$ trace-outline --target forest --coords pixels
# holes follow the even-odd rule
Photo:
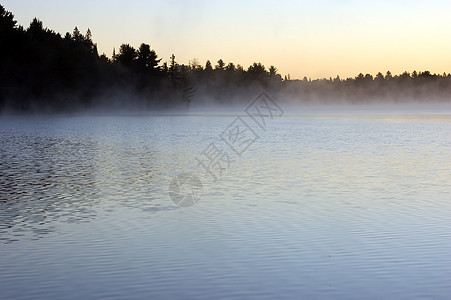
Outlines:
[[[115,50],[111,58],[99,53],[90,28],[83,34],[77,27],[70,33],[61,34],[45,27],[39,19],[34,18],[26,29],[18,25],[13,14],[0,5],[0,111],[23,112],[67,112],[91,109],[123,109],[146,110],[186,109],[195,104],[199,106],[212,104],[224,106],[245,103],[263,89],[278,99],[287,99],[294,104],[328,103],[421,102],[451,102],[451,74],[433,74],[428,71],[413,71],[395,75],[388,71],[374,75],[360,73],[356,77],[342,79],[338,76],[334,78],[292,80],[289,75],[281,76],[275,66],[266,67],[258,61],[246,68],[241,65],[219,59],[215,62],[208,61],[201,63],[194,59],[187,64],[178,64],[174,54],[165,61],[159,57],[149,44],[143,43],[137,47],[124,43]]]

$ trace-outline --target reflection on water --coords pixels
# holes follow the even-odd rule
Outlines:
[[[99,192],[96,184],[93,147],[97,144],[93,141],[74,140],[44,136],[38,137],[22,135],[3,135],[0,141],[2,148],[2,154],[0,159],[1,193],[0,230],[1,240],[8,241],[23,235],[27,230],[31,230],[35,236],[49,232],[52,228],[52,223],[57,219],[68,222],[78,222],[95,217],[95,212],[92,208],[99,199]]]
[[[54,117],[29,119],[15,118],[0,118],[0,298],[74,298],[236,298],[356,298],[445,298],[451,294],[451,232],[451,124],[450,115],[342,115],[288,116],[275,121],[264,135],[238,159],[217,183],[209,182],[193,166],[194,158],[233,121],[234,117]],[[194,207],[176,208],[168,196],[168,185],[173,176],[186,171],[196,172],[203,181],[203,196]]]
[[[51,120],[57,128],[51,128],[45,120],[34,120],[23,127],[14,120],[9,119],[12,123],[4,120],[3,132],[0,138],[1,149],[0,164],[0,209],[0,241],[10,242],[30,232],[36,238],[53,230],[53,221],[82,223],[96,217],[96,206],[101,200],[113,202],[115,199],[124,205],[154,212],[174,208],[160,203],[152,203],[156,179],[153,173],[155,168],[152,151],[148,142],[136,143],[131,142],[123,136],[130,133],[123,132],[109,137],[102,134],[115,134],[102,128],[95,128],[93,132],[74,132],[73,123],[62,120]]]

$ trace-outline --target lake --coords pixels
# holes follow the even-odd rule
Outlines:
[[[286,112],[279,117],[254,120],[243,112],[232,113],[153,116],[137,115],[115,116],[70,116],[0,117],[0,299],[182,299],[249,298],[362,299],[380,298],[401,299],[425,298],[446,299],[451,293],[451,112],[317,112],[297,114]]]

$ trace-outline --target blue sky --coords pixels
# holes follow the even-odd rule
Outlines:
[[[128,43],[135,47],[144,42],[149,44],[165,62],[173,52],[178,63],[186,63],[195,58],[203,65],[208,58],[214,63],[220,58],[227,62],[231,61],[246,67],[256,60],[267,66],[275,65],[283,75],[290,74],[293,79],[305,76],[313,78],[332,77],[353,77],[360,72],[374,74],[389,70],[393,73],[427,70],[438,73],[451,72],[451,40],[448,35],[451,30],[451,3],[447,1],[355,1],[348,0],[290,1],[103,1],[70,0],[66,1],[46,0],[41,1],[5,0],[1,3],[14,14],[19,24],[27,27],[34,16],[42,20],[45,26],[61,33],[71,32],[76,25],[83,33],[89,27],[100,52],[111,56],[113,48],[118,49],[121,43]]]

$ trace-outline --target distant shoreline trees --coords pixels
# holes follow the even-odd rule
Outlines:
[[[229,105],[247,101],[262,88],[280,98],[285,97],[296,103],[311,103],[320,101],[324,103],[365,103],[379,101],[451,101],[451,74],[432,74],[428,71],[419,72],[415,71],[393,76],[388,70],[385,75],[379,72],[376,76],[361,73],[354,78],[342,79],[338,76],[334,78],[314,80],[291,80],[289,75],[282,78],[275,66],[266,67],[257,61],[246,69],[231,62],[227,63],[220,59],[214,65],[208,60],[203,67],[195,58],[187,65],[177,63],[175,55],[171,56],[169,62],[163,62],[149,44],[142,43],[137,50],[129,44],[122,44],[110,59],[105,54],[99,55],[96,43],[93,43],[91,29],[83,35],[76,26],[71,34],[67,33],[63,36],[43,26],[42,22],[34,18],[27,29],[16,25],[13,14],[0,5],[0,110],[9,110],[23,112],[65,112],[96,108],[153,110],[176,108],[185,109],[194,102],[198,105],[214,104]]]

